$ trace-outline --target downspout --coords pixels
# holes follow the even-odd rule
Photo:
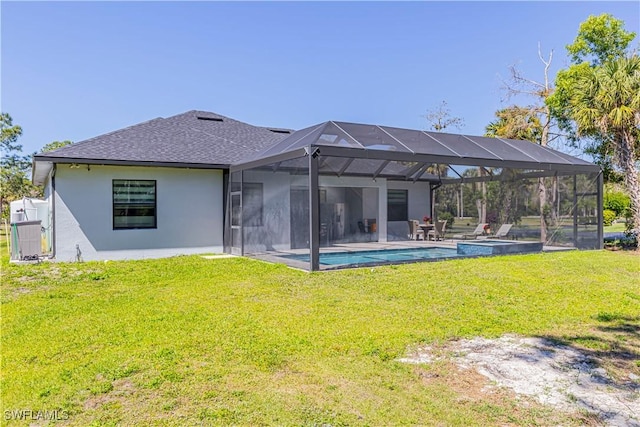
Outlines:
[[[431,219],[435,222],[435,216],[434,197],[434,189],[431,183],[429,185],[429,215]],[[423,234],[423,238],[424,240],[424,236]]]
[[[52,243],[51,241],[52,248],[50,258],[55,258],[56,252],[56,217],[55,201],[56,201],[55,176],[57,166],[54,162],[51,173],[51,192],[52,202],[51,207],[52,211],[51,222],[51,235]]]
[[[223,219],[223,252],[227,253],[231,253],[231,225],[230,208],[228,204],[229,181],[230,173],[228,169],[223,169],[222,173],[223,175]]]
[[[441,187],[442,186],[442,182],[441,181],[435,184],[434,184],[430,182],[429,185],[429,196],[430,212],[430,216],[434,222],[434,224],[436,219],[435,216],[436,212],[435,210],[434,197],[435,191]]]

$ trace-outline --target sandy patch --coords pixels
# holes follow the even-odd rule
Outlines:
[[[543,404],[567,411],[585,410],[599,416],[606,425],[640,427],[640,378],[630,372],[623,381],[616,381],[592,359],[573,348],[555,344],[542,338],[527,338],[509,335],[496,339],[477,338],[469,340],[460,340],[448,344],[443,348],[421,347],[410,356],[399,360],[406,363],[429,363],[437,360],[450,359],[463,370],[473,369],[499,386],[506,387],[518,394],[530,396]]]

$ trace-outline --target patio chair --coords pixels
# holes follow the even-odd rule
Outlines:
[[[363,221],[358,221],[357,224],[359,231],[361,236],[366,236],[367,243],[371,241],[371,237],[370,228],[368,231],[367,228],[365,226]]]
[[[431,240],[432,236],[434,241],[441,240],[445,240],[445,232],[446,228],[447,220],[441,220],[443,221],[438,220],[434,225],[436,227],[432,230],[428,231],[427,236],[427,240]]]
[[[486,223],[480,223],[472,233],[468,233],[456,234],[452,236],[455,239],[460,239],[464,240],[469,239],[474,239],[484,234],[485,226],[489,225]]]
[[[415,220],[408,220],[409,232],[409,239],[412,240],[419,240],[420,235],[422,238],[422,240],[425,240],[425,236],[424,231],[420,226],[419,228],[419,221]]]
[[[496,238],[498,239],[502,238],[506,238],[509,234],[513,224],[502,224],[496,232],[495,234],[481,235],[480,235],[475,238],[479,239],[483,239]]]

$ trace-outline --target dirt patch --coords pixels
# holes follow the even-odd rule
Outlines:
[[[2,298],[3,302],[7,302],[15,300],[25,295],[31,294],[33,292],[37,290],[40,291],[47,291],[51,288],[47,286],[46,287],[32,288],[21,287],[13,288],[7,288],[3,289]]]
[[[530,396],[541,403],[567,412],[584,411],[597,415],[606,425],[640,427],[640,377],[630,372],[623,379],[617,380],[613,378],[595,360],[579,350],[571,347],[557,344],[543,338],[527,338],[509,335],[496,339],[477,338],[452,342],[442,347],[423,347],[418,349],[410,356],[399,360],[408,363],[429,363],[441,360],[449,360],[463,370],[472,370],[486,377],[498,386],[505,387],[520,395]],[[476,389],[473,394],[478,394]]]
[[[105,394],[100,394],[91,397],[84,402],[84,410],[94,410],[99,408],[104,405],[114,401],[125,400],[134,394],[136,390],[135,385],[128,379],[120,379],[113,381],[112,385],[113,389],[109,392]]]
[[[13,293],[17,295],[27,294],[28,293],[32,292],[32,289],[28,288],[19,287],[12,290]]]

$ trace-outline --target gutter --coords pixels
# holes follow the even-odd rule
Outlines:
[[[34,163],[40,161],[47,162],[51,162],[55,164],[73,164],[110,165],[135,166],[158,167],[188,168],[197,169],[229,169],[229,164],[190,163],[176,162],[139,161],[124,160],[102,159],[72,158],[51,157],[44,155],[36,155],[33,159]]]

